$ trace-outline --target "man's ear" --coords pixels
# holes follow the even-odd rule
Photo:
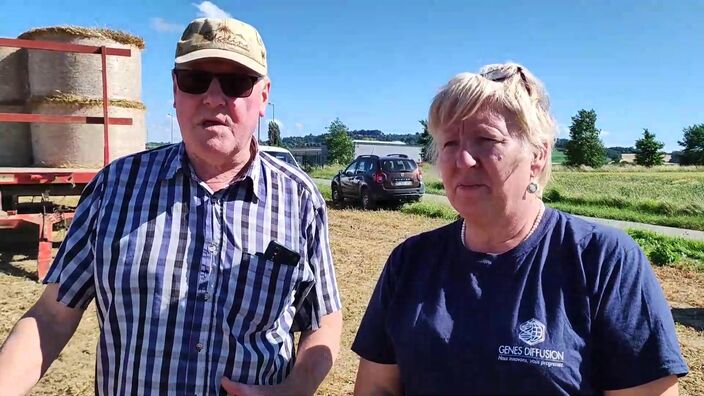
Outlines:
[[[260,84],[263,84],[260,92],[261,98],[261,102],[259,113],[260,117],[264,117],[266,113],[270,93],[270,89],[271,83],[268,77],[264,77],[264,81],[260,82]]]
[[[176,78],[174,74],[172,73],[173,99],[172,105],[174,109],[176,107],[175,104],[175,100],[177,92],[177,87]]]

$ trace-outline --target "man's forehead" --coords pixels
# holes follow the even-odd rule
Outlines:
[[[201,59],[177,66],[179,69],[200,70],[221,73],[234,73],[250,75],[255,75],[256,73],[241,64],[231,61],[215,58],[207,58],[205,59]]]

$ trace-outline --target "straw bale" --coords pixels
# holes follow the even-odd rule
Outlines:
[[[141,101],[141,48],[143,48],[143,41],[135,36],[106,29],[99,29],[72,27],[52,27],[32,30],[19,36],[27,39],[118,48],[127,48],[131,50],[131,57],[115,56],[107,56],[107,64],[108,96],[112,99],[122,99],[136,101]],[[102,64],[100,55],[50,51],[29,50],[28,58],[29,97],[43,97],[62,93],[91,98],[102,98]]]
[[[32,154],[29,123],[12,123],[0,122],[0,166],[13,167],[29,166],[32,162]],[[24,106],[6,106],[0,105],[0,112],[5,113],[24,113]]]
[[[103,166],[103,125],[65,124],[50,124],[32,123],[31,128],[31,134],[34,162],[36,166],[98,168]],[[141,108],[120,107],[110,104],[109,109],[109,117],[127,117],[133,119],[133,125],[127,126],[111,125],[109,129],[110,137],[110,160],[144,150],[146,143],[145,110]],[[29,104],[33,113],[73,115],[78,116],[102,116],[102,106],[98,105],[93,106],[82,103],[58,102],[40,102],[34,101]]]
[[[45,35],[62,35],[83,38],[95,38],[114,41],[118,43],[135,46],[140,49],[145,49],[145,43],[143,39],[137,36],[124,32],[107,28],[87,27],[65,25],[60,26],[53,26],[49,27],[35,28],[21,34],[18,38],[32,40],[39,40]]]
[[[27,96],[28,83],[27,76],[27,54],[26,50],[12,47],[0,47],[0,104],[13,105],[18,105],[23,104]]]

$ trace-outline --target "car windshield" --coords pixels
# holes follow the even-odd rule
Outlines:
[[[393,172],[405,172],[412,171],[416,169],[416,165],[414,161],[406,159],[386,159],[382,161],[381,167],[384,171]]]
[[[281,161],[297,166],[297,164],[295,160],[291,154],[286,152],[270,151],[264,151],[268,154]]]

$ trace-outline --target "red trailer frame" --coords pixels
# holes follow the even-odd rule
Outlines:
[[[43,279],[48,271],[52,258],[53,229],[55,224],[71,219],[75,216],[73,211],[56,210],[48,199],[51,194],[62,195],[80,195],[83,189],[95,176],[100,169],[25,168],[0,168],[0,229],[15,229],[24,225],[33,225],[38,227],[37,271],[39,280]],[[130,49],[17,39],[0,38],[0,47],[12,47],[39,50],[101,55],[102,64],[102,83],[103,117],[93,117],[16,113],[0,113],[0,122],[49,123],[80,124],[103,124],[104,151],[103,166],[109,164],[109,125],[132,125],[132,118],[109,117],[107,56],[131,56]],[[43,196],[39,210],[28,213],[20,213],[17,196]]]

